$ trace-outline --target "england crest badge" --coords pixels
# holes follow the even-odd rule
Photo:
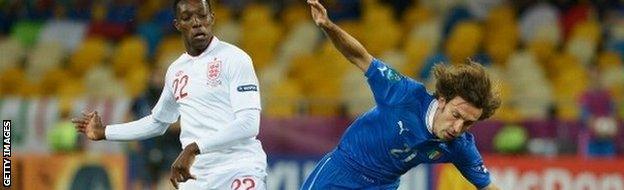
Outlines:
[[[221,83],[220,74],[221,76],[222,66],[222,61],[218,60],[216,59],[218,58],[214,58],[214,60],[208,63],[207,68],[207,84],[211,87],[215,87],[220,85]]]

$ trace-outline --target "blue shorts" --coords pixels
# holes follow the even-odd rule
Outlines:
[[[399,180],[393,181],[395,182],[385,184],[377,182],[373,179],[359,172],[354,171],[336,159],[333,159],[333,152],[326,155],[317,165],[312,173],[307,178],[300,190],[331,190],[354,189],[379,190],[396,190],[399,184]]]

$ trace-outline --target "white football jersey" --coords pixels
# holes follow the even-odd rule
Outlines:
[[[213,37],[209,47],[201,54],[195,57],[185,53],[170,65],[166,73],[164,89],[158,102],[152,111],[152,116],[161,122],[174,123],[180,115],[181,130],[180,139],[183,148],[200,139],[212,138],[215,133],[229,126],[235,119],[235,112],[245,109],[261,109],[258,81],[254,71],[251,58],[242,50],[235,46]],[[225,145],[217,150],[201,154],[196,157],[194,166],[214,170],[227,170],[233,167],[241,167],[266,168],[266,155],[262,149],[260,141],[253,137]]]

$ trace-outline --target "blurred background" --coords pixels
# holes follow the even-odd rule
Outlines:
[[[483,64],[499,82],[503,105],[492,118],[479,124],[471,130],[495,180],[503,189],[624,189],[624,2],[620,0],[526,0],[522,1],[492,0],[322,0],[334,21],[362,42],[371,53],[403,73],[432,87],[430,70],[434,64],[457,64],[470,58]],[[170,165],[181,150],[178,140],[179,126],[173,125],[164,136],[136,142],[90,142],[75,132],[68,118],[79,116],[82,110],[98,110],[106,124],[132,121],[147,115],[159,97],[167,66],[184,52],[182,39],[173,26],[173,0],[0,0],[0,118],[13,120],[12,137],[13,189],[173,189],[168,181]],[[261,85],[263,111],[260,138],[269,157],[268,189],[297,189],[322,155],[334,147],[345,129],[354,118],[375,104],[362,72],[350,65],[333,47],[311,20],[304,0],[215,0],[213,10],[216,17],[214,32],[217,37],[240,47],[252,57]],[[473,189],[451,165],[421,165],[403,176],[401,189]]]

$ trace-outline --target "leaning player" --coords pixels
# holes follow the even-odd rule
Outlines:
[[[357,118],[345,132],[337,147],[321,160],[302,186],[302,190],[319,189],[398,189],[400,176],[421,163],[453,163],[466,178],[479,189],[499,189],[491,183],[490,176],[477,149],[472,135],[466,132],[477,122],[489,118],[500,105],[500,101],[497,95],[493,93],[491,82],[483,67],[473,62],[457,65],[438,65],[432,70],[437,82],[435,95],[430,95],[422,84],[400,74],[381,61],[372,57],[358,41],[329,20],[325,8],[316,0],[308,0],[314,21],[325,33],[341,53],[352,63],[364,72],[374,96],[377,106]]]
[[[73,120],[78,131],[84,133],[90,140],[115,140],[120,141],[145,139],[164,134],[170,124],[181,118],[181,130],[180,139],[183,149],[171,167],[171,182],[175,188],[190,189],[266,189],[265,181],[266,173],[266,155],[256,137],[259,131],[260,101],[258,82],[250,58],[244,51],[213,36],[212,29],[214,17],[209,0],[176,0],[174,4],[175,14],[174,26],[182,35],[186,52],[170,65],[165,76],[165,85],[159,100],[150,115],[139,120],[122,124],[104,126],[96,111]]]

